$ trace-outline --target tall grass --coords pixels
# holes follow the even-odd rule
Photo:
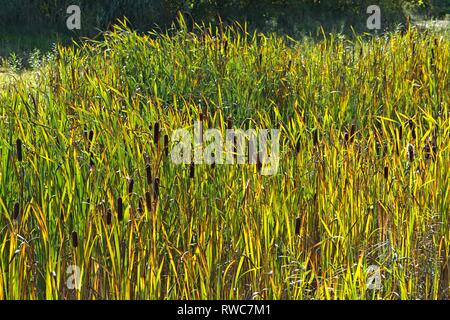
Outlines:
[[[448,297],[450,236],[449,228],[450,194],[449,39],[432,33],[420,33],[414,29],[378,37],[362,35],[349,39],[326,33],[320,41],[307,38],[298,41],[273,35],[249,34],[244,26],[208,28],[200,25],[191,33],[181,19],[177,28],[165,34],[138,35],[124,25],[116,26],[101,42],[87,41],[76,47],[60,47],[54,60],[43,66],[34,82],[13,82],[0,92],[0,299],[440,299]],[[282,149],[280,169],[275,176],[260,176],[255,165],[174,165],[159,139],[202,118],[206,128],[280,128]],[[382,290],[368,290],[366,284],[370,265],[381,267]],[[81,290],[69,290],[66,285],[68,266],[80,266]]]

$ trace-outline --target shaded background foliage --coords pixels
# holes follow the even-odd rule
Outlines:
[[[131,27],[139,31],[159,28],[163,30],[171,27],[179,12],[183,12],[189,21],[210,23],[214,25],[221,20],[226,23],[233,21],[247,22],[250,31],[256,29],[263,32],[274,32],[290,35],[297,38],[305,34],[321,36],[320,27],[324,28],[326,32],[353,33],[351,26],[358,32],[366,32],[367,7],[372,4],[378,4],[382,11],[382,26],[384,30],[392,30],[404,22],[407,14],[419,14],[423,18],[437,17],[441,18],[450,13],[450,0],[338,0],[332,1],[326,0],[13,0],[0,0],[0,60],[6,56],[18,70],[34,56],[39,56],[41,52],[47,52],[57,43],[68,43],[73,39],[77,39],[81,36],[94,37],[102,30],[106,30],[119,19],[127,18]],[[69,31],[66,26],[67,7],[74,4],[81,7],[82,30]]]
[[[135,28],[145,30],[156,25],[163,27],[169,26],[176,17],[178,10],[190,15],[197,21],[216,22],[219,15],[225,21],[233,20],[248,21],[251,26],[267,31],[277,30],[283,32],[295,33],[296,31],[307,30],[322,25],[336,30],[351,25],[362,28],[367,17],[366,9],[369,4],[377,4],[382,8],[384,26],[392,26],[402,21],[405,16],[403,9],[404,5],[409,5],[430,16],[440,17],[450,12],[450,0],[409,0],[381,0],[377,1],[369,0],[352,1],[348,0],[323,1],[317,0],[165,0],[16,0],[0,0],[0,25],[3,30],[17,29],[32,30],[42,28],[65,31],[66,8],[72,4],[78,5],[82,8],[83,35],[90,35],[97,32],[97,29],[104,29],[117,19],[126,16]]]

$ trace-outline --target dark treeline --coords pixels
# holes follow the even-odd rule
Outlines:
[[[366,9],[369,4],[377,4],[381,7],[383,20],[385,27],[393,26],[405,20],[405,7],[409,8],[416,12],[424,13],[429,16],[440,17],[450,12],[450,0],[425,0],[420,7],[417,0],[404,1],[400,0],[361,0],[357,1],[341,0],[330,1],[310,0],[13,0],[0,0],[0,27],[4,30],[32,30],[47,29],[64,31],[67,6],[74,4],[79,5],[82,11],[82,35],[91,35],[100,29],[105,30],[108,25],[121,18],[127,17],[135,29],[144,30],[157,26],[164,27],[170,26],[179,11],[191,16],[197,21],[217,22],[219,16],[226,22],[231,20],[248,21],[252,27],[268,31],[278,31],[291,33],[313,29],[320,25],[336,30],[345,26],[363,27],[367,17]]]

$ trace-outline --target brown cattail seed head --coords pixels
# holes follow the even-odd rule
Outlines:
[[[160,183],[160,179],[159,178],[155,178],[154,185],[154,194],[156,200],[159,196]]]
[[[22,141],[19,139],[16,140],[16,144],[17,160],[20,162],[22,162],[23,158],[22,151]]]
[[[159,143],[160,137],[160,126],[159,122],[155,122],[154,127],[154,136],[153,134],[154,139],[154,143],[157,144]]]
[[[356,124],[353,123],[351,126],[350,131],[350,142],[354,142],[353,141],[355,137],[356,131]]]
[[[145,195],[145,197],[147,209],[150,213],[152,207],[151,196],[150,192],[146,192]]]
[[[166,133],[166,135],[164,135],[164,152],[166,157],[168,156],[169,146],[169,137]]]
[[[349,134],[350,133],[346,132],[344,134],[344,142],[347,144],[349,141]]]
[[[121,221],[123,220],[123,201],[121,197],[119,197],[117,201],[117,208],[118,220]]]
[[[412,144],[408,144],[407,149],[408,155],[408,159],[410,162],[414,161],[415,155],[415,150],[413,145]]]
[[[128,193],[131,194],[133,193],[134,183],[134,179],[130,178],[128,181]]]
[[[112,221],[112,213],[111,209],[108,208],[106,214],[106,223],[107,225],[111,225]]]
[[[301,146],[301,141],[300,137],[298,137],[295,147],[296,154],[298,154],[300,152]]]
[[[14,220],[17,220],[19,216],[20,211],[20,207],[18,202],[17,201],[14,205],[13,216]]]
[[[389,175],[389,167],[386,165],[384,168],[384,178],[387,179],[388,179]]]
[[[89,160],[90,166],[91,168],[95,166],[94,158],[92,153],[90,153],[90,157]]]
[[[231,117],[230,116],[227,120],[227,129],[231,130],[233,125]]]
[[[316,129],[314,129],[313,134],[313,142],[314,146],[317,146],[318,144],[318,130]]]
[[[78,247],[78,236],[76,231],[73,231],[71,237],[72,235],[72,245],[74,248]]]
[[[192,161],[189,168],[189,175],[192,180],[195,176],[195,165]]]
[[[212,159],[212,161],[211,165],[212,169],[215,169],[216,164],[215,161],[215,155],[213,152],[211,155]]]
[[[300,235],[301,222],[301,218],[299,217],[298,216],[295,220],[295,235],[298,235],[296,236]]]
[[[152,165],[148,164],[146,166],[146,172],[147,182],[148,186],[151,186],[152,182],[152,179],[151,166]]]
[[[261,173],[262,168],[262,164],[260,155],[258,153],[257,158],[257,162],[256,166],[258,174],[259,173]]]

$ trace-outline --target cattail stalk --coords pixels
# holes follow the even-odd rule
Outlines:
[[[295,220],[295,235],[298,235],[296,236],[300,235],[301,222],[301,218],[299,217],[298,216]]]
[[[17,159],[20,162],[22,162],[23,158],[22,151],[22,141],[19,139],[17,139],[16,142]]]
[[[106,223],[107,225],[111,225],[112,221],[112,213],[111,209],[108,208],[106,214]]]
[[[117,206],[118,220],[121,221],[123,220],[123,201],[121,197],[119,197],[117,201]]]
[[[232,129],[233,125],[232,119],[230,116],[227,120],[227,129],[230,130]]]
[[[354,140],[356,132],[356,124],[353,123],[351,126],[350,131],[350,135],[349,140],[351,144]]]
[[[318,130],[316,129],[314,129],[313,134],[313,142],[314,146],[317,146],[318,144]],[[298,154],[298,151],[297,152]]]
[[[144,202],[142,197],[139,198],[138,207],[138,211],[139,213],[143,213],[144,211]]]
[[[134,185],[134,179],[130,178],[128,182],[128,194],[132,195],[131,194],[133,193]]]
[[[153,134],[155,146],[156,145],[159,143],[160,137],[160,126],[159,122],[155,122],[154,127],[154,134]]]
[[[411,162],[413,162],[415,157],[415,153],[414,146],[412,144],[408,144],[407,150],[408,154],[408,160]]]
[[[13,215],[14,220],[17,220],[19,216],[20,212],[20,206],[18,202],[17,202],[14,204]]]
[[[94,134],[95,133],[91,130],[90,129],[88,138],[89,140],[89,148],[93,140]]]
[[[169,137],[166,133],[166,135],[164,135],[164,152],[166,158],[168,156],[169,148]]]
[[[195,176],[195,166],[194,162],[191,162],[189,169],[189,175],[192,180]]]
[[[344,134],[344,143],[347,144],[348,144],[349,140],[349,134],[350,133],[346,132]]]
[[[212,169],[215,169],[216,164],[215,159],[215,154],[213,153],[211,155],[212,157],[212,161],[211,165]]]
[[[160,184],[160,180],[159,178],[155,178],[154,185],[154,195],[155,199],[158,199],[159,195]]]
[[[260,175],[262,168],[262,164],[260,155],[258,152],[257,159],[257,163],[256,165],[257,171]]]
[[[152,208],[152,205],[151,196],[150,192],[146,192],[145,194],[145,198],[147,209],[150,212]]]
[[[149,164],[146,165],[146,169],[147,185],[150,186],[151,186],[152,182],[152,180],[151,165]]]
[[[79,247],[78,246],[78,236],[76,231],[73,231],[71,237],[72,235],[72,246],[75,248]]]

